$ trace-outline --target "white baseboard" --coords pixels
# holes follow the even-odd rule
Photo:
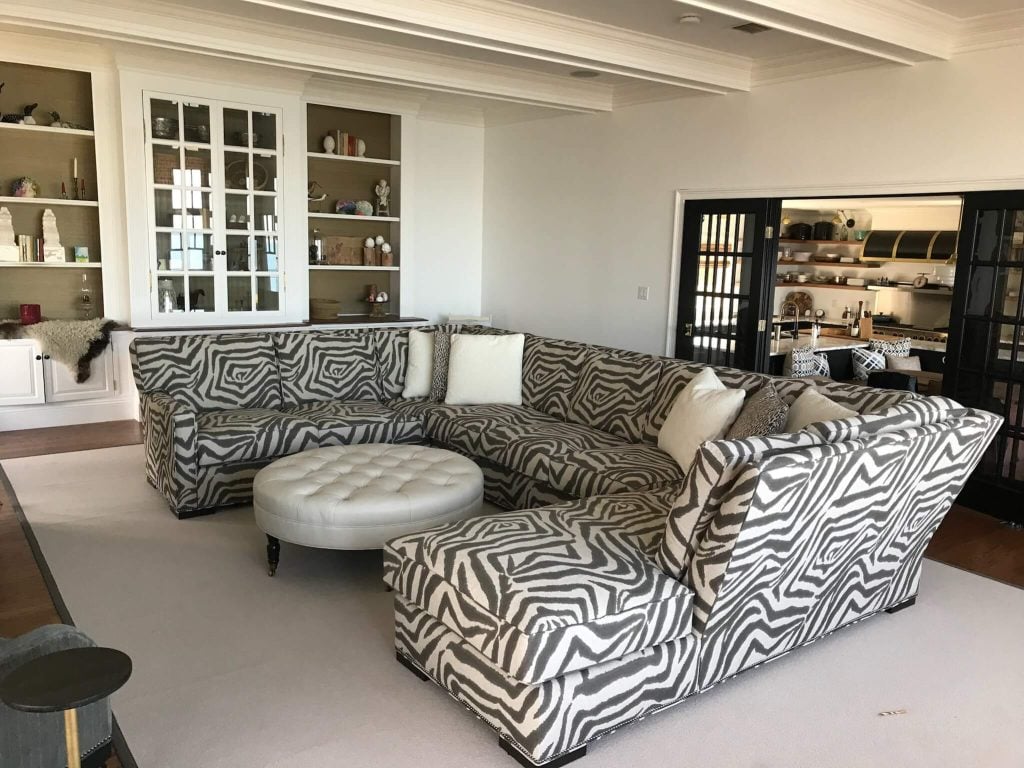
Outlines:
[[[0,432],[27,429],[32,429],[138,418],[138,408],[137,397],[105,400],[86,400],[77,402],[44,404],[23,406],[12,406],[0,408]]]

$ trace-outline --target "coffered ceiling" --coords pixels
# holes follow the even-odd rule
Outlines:
[[[519,119],[556,110],[608,111],[626,103],[690,96],[710,96],[750,90],[772,82],[872,66],[908,67],[930,60],[947,59],[976,48],[1024,41],[1024,0],[686,0],[390,0],[6,0],[0,7],[0,26],[111,41],[112,46],[151,46],[284,68],[319,78],[375,85],[418,100],[423,106],[504,120]],[[752,35],[734,28],[751,22],[769,28]]]

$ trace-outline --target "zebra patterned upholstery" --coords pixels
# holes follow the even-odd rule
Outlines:
[[[157,391],[150,393],[140,393],[140,416],[144,425],[143,432],[146,461],[147,480],[168,500],[174,510],[190,511],[198,508],[196,447],[197,433],[197,413],[166,393]]]
[[[588,351],[569,409],[567,420],[621,437],[630,442],[640,442],[648,408],[661,373],[663,358],[618,350],[591,347]]]
[[[291,406],[310,402],[349,401],[357,400],[380,401],[382,393],[378,372],[378,347],[375,335],[357,330],[276,333],[271,337],[276,350],[284,405]]]
[[[588,346],[575,342],[550,339],[527,334],[524,346],[522,393],[524,405],[563,420],[567,418],[572,400],[587,356]]]
[[[353,402],[331,402],[309,403],[284,408],[286,414],[313,423],[316,429],[318,447],[341,445],[378,443],[408,443],[417,444],[426,441],[421,419],[401,416],[385,406],[375,402],[357,401]]]
[[[619,493],[681,482],[684,478],[684,474],[676,461],[665,452],[653,446],[642,444],[624,444],[611,448],[584,449],[563,454],[545,457],[540,463],[541,477],[546,484],[571,496],[579,498],[596,495]]]
[[[282,412],[260,409],[238,409],[236,410],[207,412],[200,415],[197,421],[197,458],[199,466],[213,466],[241,461],[268,460],[313,448],[318,446],[318,426],[312,421]]]

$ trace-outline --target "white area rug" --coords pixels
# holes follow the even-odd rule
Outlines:
[[[419,681],[394,660],[391,596],[382,590],[379,553],[324,552],[283,545],[279,574],[271,580],[265,573],[265,539],[254,527],[250,508],[234,508],[191,520],[177,521],[144,478],[142,448],[134,446],[2,462],[75,622],[99,642],[126,650],[135,662],[135,674],[113,703],[120,724],[140,768],[345,766],[407,768],[512,767],[516,764],[497,747],[495,734],[432,684]],[[928,561],[917,606],[898,614],[876,616],[595,743],[579,768],[646,766],[928,766],[1024,766],[1024,730],[1020,704],[1024,683],[1024,591]],[[882,718],[878,712],[901,709],[907,714]]]

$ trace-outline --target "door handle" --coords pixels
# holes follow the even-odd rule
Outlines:
[[[684,336],[693,336],[693,323],[686,323],[684,326]]]

